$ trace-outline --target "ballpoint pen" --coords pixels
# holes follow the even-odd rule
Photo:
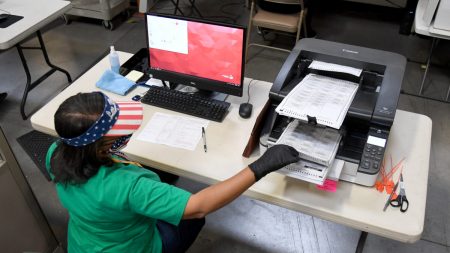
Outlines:
[[[206,154],[207,150],[206,139],[205,129],[206,128],[202,127],[202,135],[204,147],[204,151]]]

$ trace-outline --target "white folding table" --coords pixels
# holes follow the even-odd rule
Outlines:
[[[347,226],[363,231],[356,252],[361,252],[368,232],[402,242],[413,243],[420,239],[424,225],[428,178],[432,124],[430,119],[426,116],[397,109],[395,118],[388,141],[385,154],[398,161],[405,157],[403,173],[408,198],[410,205],[407,213],[401,213],[398,208],[388,208],[386,212],[382,211],[388,196],[380,193],[374,188],[340,181],[336,193],[319,191],[312,184],[287,177],[279,173],[271,173],[255,184],[245,192],[247,196]],[[224,121],[220,123],[211,121],[206,129],[208,144],[208,152],[204,153],[203,142],[199,143],[194,151],[166,146],[136,139],[139,134],[155,113],[159,112],[176,115],[191,116],[144,104],[144,121],[141,128],[133,136],[127,147],[123,151],[133,160],[151,167],[207,184],[213,184],[231,177],[259,157],[259,153],[255,152],[248,158],[243,157],[242,153],[252,132],[257,116],[261,111],[267,100],[272,83],[261,81],[253,81],[250,93],[254,109],[252,117],[248,119],[241,118],[238,114],[239,104],[247,101],[246,91],[244,97],[229,96],[227,101],[231,103],[230,110]],[[109,68],[108,58],[105,57],[31,117],[32,126],[37,130],[48,134],[55,135],[53,116],[60,104],[69,97],[80,92],[100,91],[94,85],[105,70]],[[104,92],[115,101],[129,100],[134,96],[143,92],[142,86],[125,96]],[[128,60],[133,54],[118,52],[121,62]],[[250,80],[246,77],[244,91]]]
[[[25,111],[25,104],[29,92],[56,71],[60,71],[66,75],[69,83],[73,82],[72,81],[70,74],[65,70],[52,64],[49,59],[40,30],[45,26],[63,14],[72,7],[70,2],[61,0],[5,0],[0,2],[0,8],[2,11],[15,16],[22,16],[23,18],[5,28],[0,28],[0,50],[5,50],[14,46],[17,48],[27,79],[25,90],[21,101],[20,110],[23,119],[27,118]],[[44,74],[35,81],[31,83],[31,76],[23,51],[25,49],[40,49],[43,53],[45,61],[50,68],[50,70]],[[29,47],[23,46],[20,44],[35,33],[41,47]]]

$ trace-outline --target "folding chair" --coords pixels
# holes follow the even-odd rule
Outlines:
[[[292,51],[285,49],[276,47],[263,44],[254,43],[250,43],[250,39],[251,29],[254,26],[264,29],[267,29],[275,32],[279,32],[286,33],[291,35],[294,34],[297,42],[300,37],[300,33],[302,25],[306,36],[306,26],[304,21],[306,14],[307,10],[305,9],[303,0],[267,0],[265,1],[279,4],[292,5],[300,5],[301,9],[298,13],[288,14],[278,13],[264,10],[254,5],[256,0],[251,0],[250,16],[248,25],[247,34],[247,39],[246,54],[245,58],[247,62],[247,58],[249,47],[255,46],[288,52]]]

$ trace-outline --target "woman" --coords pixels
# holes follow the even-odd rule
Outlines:
[[[179,188],[161,182],[156,174],[143,168],[139,164],[131,162],[118,152],[127,142],[131,135],[139,126],[142,120],[142,105],[133,102],[115,103],[101,92],[79,93],[63,102],[55,114],[55,130],[61,138],[49,148],[46,161],[47,167],[56,185],[59,198],[65,208],[67,208],[70,216],[68,234],[68,252],[185,252],[196,238],[204,223],[204,216],[222,207],[236,198],[258,180],[272,171],[299,160],[297,151],[285,145],[277,145],[270,149],[259,159],[229,179],[206,188],[197,193],[193,194]]]

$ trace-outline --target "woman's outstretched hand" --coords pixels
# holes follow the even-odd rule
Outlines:
[[[300,160],[299,153],[293,148],[289,146],[280,144],[282,145],[276,145],[268,149],[259,159],[252,163],[248,166],[253,172],[255,175],[256,182],[257,181],[266,175],[271,172],[279,169],[289,164],[296,162]]]

